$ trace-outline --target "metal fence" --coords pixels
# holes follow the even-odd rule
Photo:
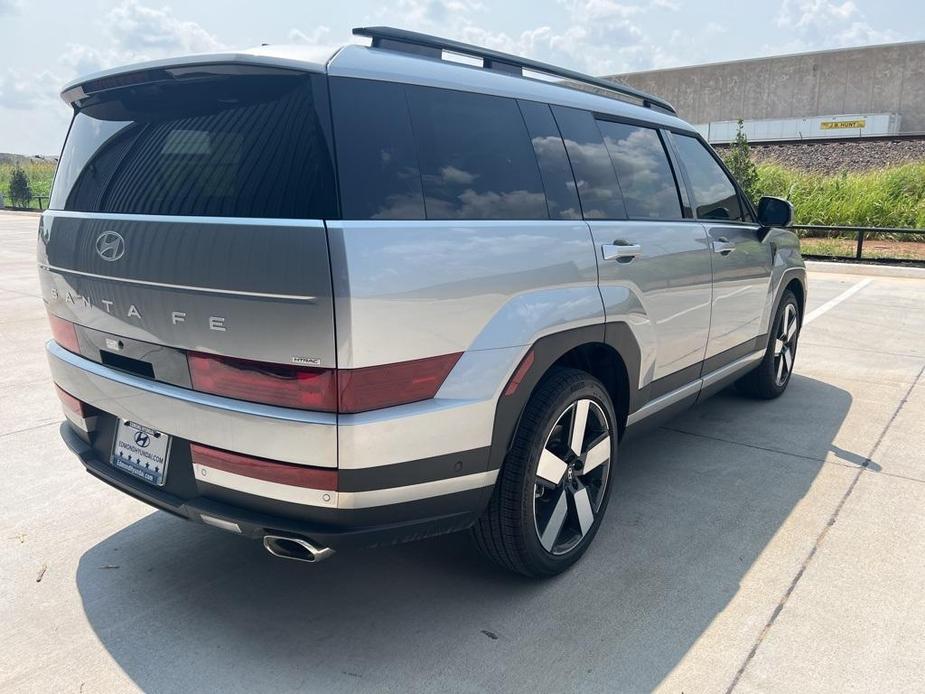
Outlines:
[[[808,257],[865,259],[886,262],[910,262],[925,263],[925,229],[818,225],[792,225],[792,229],[800,234],[804,248],[803,255]],[[890,246],[881,243],[874,254],[865,258],[864,251],[865,240],[872,242],[886,238]]]

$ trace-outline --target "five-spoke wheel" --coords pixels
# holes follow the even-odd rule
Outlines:
[[[545,550],[554,554],[563,554],[573,549],[591,529],[600,506],[609,474],[611,451],[611,432],[607,417],[599,404],[591,399],[580,399],[568,406],[552,427],[538,461],[534,494],[534,523],[539,540]]]
[[[552,575],[564,571],[582,556],[595,536],[607,506],[617,445],[617,419],[610,395],[601,382],[586,372],[569,368],[553,368],[538,385],[526,405],[488,508],[474,528],[474,538],[483,551],[506,568],[531,576]]]

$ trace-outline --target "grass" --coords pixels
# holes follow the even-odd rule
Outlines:
[[[55,166],[52,162],[26,162],[22,166],[29,180],[34,197],[29,206],[35,209],[39,207],[38,196],[44,197],[43,205],[47,207]],[[9,195],[9,179],[15,167],[12,163],[0,163],[0,192],[6,205],[12,205]]]
[[[821,225],[925,228],[925,163],[913,163],[884,169],[858,173],[822,174],[789,170],[775,164],[762,164],[758,166],[758,189],[762,195],[771,195],[789,199],[795,207],[795,224]]]

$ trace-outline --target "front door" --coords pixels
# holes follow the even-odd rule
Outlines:
[[[739,197],[735,186],[712,152],[696,137],[672,133],[672,140],[693,199],[691,203],[695,218],[702,223],[710,244],[713,278],[713,292],[709,338],[707,346],[705,372],[712,370],[760,348],[758,337],[764,333],[764,318],[769,292],[772,258],[770,246],[759,239],[759,225],[752,220],[750,212]]]

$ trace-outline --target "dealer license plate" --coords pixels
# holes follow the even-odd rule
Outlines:
[[[153,485],[163,486],[166,479],[170,437],[163,433],[130,421],[120,419],[118,425],[111,459],[111,463],[116,467],[140,478]]]

